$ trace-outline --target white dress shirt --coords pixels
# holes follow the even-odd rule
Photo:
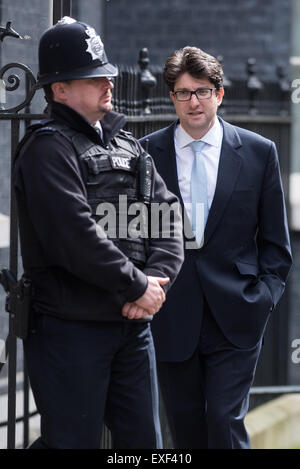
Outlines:
[[[191,198],[190,187],[191,173],[194,160],[194,153],[190,144],[194,140],[183,128],[179,123],[175,131],[174,144],[175,142],[176,160],[179,187],[183,201],[186,206],[186,209],[190,222],[192,218],[191,207]],[[217,117],[215,122],[211,129],[200,139],[206,143],[202,151],[204,159],[207,177],[208,210],[210,209],[215,192],[218,170],[223,134],[223,129]]]

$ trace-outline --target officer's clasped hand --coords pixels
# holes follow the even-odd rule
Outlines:
[[[130,319],[137,319],[144,318],[147,316],[156,314],[160,309],[166,297],[164,291],[161,286],[167,284],[170,280],[169,278],[157,277],[148,276],[148,285],[146,290],[144,294],[134,302],[130,303],[130,302],[125,303],[122,309],[122,315]]]

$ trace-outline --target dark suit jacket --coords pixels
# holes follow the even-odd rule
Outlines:
[[[286,213],[277,153],[274,143],[252,132],[234,126],[220,119],[224,132],[215,193],[205,229],[203,248],[193,250],[185,249],[185,259],[182,269],[163,306],[152,322],[152,328],[158,360],[165,361],[183,361],[190,357],[197,345],[200,331],[204,296],[216,321],[229,341],[239,347],[244,348],[252,347],[261,339],[270,313],[278,302],[284,291],[286,279],[292,262]],[[145,138],[149,139],[148,151],[152,155],[159,173],[164,179],[169,190],[177,195],[183,205],[178,183],[174,139],[174,133],[177,121],[168,127],[144,137],[141,142],[145,147]]]

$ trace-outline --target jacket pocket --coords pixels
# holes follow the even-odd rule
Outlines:
[[[252,264],[242,261],[236,261],[235,264],[238,270],[241,275],[253,277],[253,278],[257,278],[259,270],[257,264]]]

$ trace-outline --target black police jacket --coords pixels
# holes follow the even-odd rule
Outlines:
[[[32,303],[35,311],[67,319],[78,320],[95,320],[116,321],[123,320],[121,310],[124,302],[137,300],[147,289],[147,275],[170,277],[171,281],[165,290],[173,283],[181,267],[183,260],[182,237],[172,237],[172,233],[177,227],[171,222],[171,236],[150,238],[148,248],[146,264],[142,271],[131,262],[110,239],[99,237],[97,233],[98,228],[87,199],[86,178],[72,144],[59,131],[54,131],[50,124],[41,131],[35,131],[20,148],[14,165],[13,180],[17,201],[19,220],[21,249],[24,271],[31,277],[33,284],[33,296]],[[119,132],[125,121],[125,117],[112,111],[101,121],[104,134],[103,142],[95,129],[79,114],[67,106],[55,102],[51,108],[51,119],[60,124],[65,124],[88,137],[95,144],[106,146]],[[178,203],[176,196],[170,193],[154,167],[152,195],[152,202],[174,204]]]

